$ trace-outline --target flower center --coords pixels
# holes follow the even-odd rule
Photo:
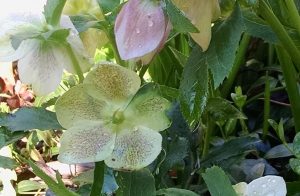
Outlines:
[[[112,122],[115,124],[119,124],[123,122],[124,120],[124,116],[123,111],[120,111],[118,110],[114,112]]]

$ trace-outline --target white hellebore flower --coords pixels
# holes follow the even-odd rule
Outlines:
[[[0,62],[5,62],[18,61],[18,68],[21,81],[28,84],[32,84],[32,87],[36,94],[41,95],[45,95],[55,90],[59,84],[64,70],[74,73],[73,64],[75,58],[78,62],[83,72],[89,68],[88,57],[85,51],[82,43],[75,28],[70,20],[68,16],[62,16],[60,27],[53,27],[47,24],[43,15],[42,14],[24,13],[15,13],[9,15],[4,19],[0,21]],[[74,54],[72,59],[70,52]]]
[[[286,184],[283,178],[278,176],[276,176],[268,175],[254,180],[248,184],[244,182],[241,182],[233,186],[238,196],[285,196],[287,193]]]
[[[0,167],[0,183],[2,183],[3,187],[2,191],[0,191],[0,196],[15,196],[16,194],[16,193],[11,181],[17,181],[17,176],[14,170],[12,170]],[[0,149],[0,156],[11,158],[12,158],[12,156],[11,149],[7,146],[6,146]]]

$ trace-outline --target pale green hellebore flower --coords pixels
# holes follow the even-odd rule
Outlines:
[[[182,10],[195,26],[199,31],[199,33],[192,33],[190,34],[191,36],[198,45],[201,46],[202,50],[205,51],[208,49],[210,43],[211,37],[211,23],[219,18],[221,14],[218,0],[173,0],[174,4],[180,9]]]
[[[47,24],[45,20],[44,15],[40,14],[24,13],[13,13],[4,19],[1,19],[0,24],[0,62],[7,62],[18,61],[18,69],[20,78],[23,83],[32,84],[33,91],[38,95],[45,95],[55,90],[60,83],[64,69],[70,72],[75,73],[72,60],[70,57],[67,45],[69,45],[81,67],[82,71],[87,71],[90,66],[88,60],[89,56],[88,56],[75,28],[70,20],[68,16],[62,16],[60,27],[53,27]],[[68,34],[61,33],[63,29],[68,29]]]
[[[238,196],[285,196],[287,193],[286,184],[283,178],[278,176],[276,176],[268,175],[254,180],[248,184],[244,182],[241,182],[233,186],[233,187],[236,192]]]
[[[83,83],[72,88],[59,98],[55,106],[57,116],[58,120],[63,127],[67,129],[63,134],[61,140],[60,154],[58,160],[64,163],[73,164],[79,163],[94,162],[104,160],[109,167],[120,170],[136,170],[145,167],[155,160],[161,150],[162,137],[158,132],[164,130],[169,127],[170,122],[166,115],[166,111],[170,105],[168,101],[158,95],[158,88],[154,85],[146,85],[140,88],[141,82],[139,76],[134,72],[115,64],[105,64],[97,67],[88,73]]]

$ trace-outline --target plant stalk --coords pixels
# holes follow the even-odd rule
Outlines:
[[[235,79],[237,75],[241,65],[245,60],[245,57],[249,43],[251,38],[248,34],[244,33],[243,37],[242,37],[238,51],[236,55],[236,56],[231,72],[228,77],[223,86],[221,90],[221,92],[224,98],[226,98],[229,94]]]
[[[295,4],[294,0],[286,0],[284,1],[287,7],[287,8],[291,21],[292,24],[297,31],[300,36],[300,18],[299,13]]]
[[[83,73],[80,66],[78,61],[75,55],[71,46],[69,45],[71,44],[67,44],[66,46],[68,54],[71,59],[73,67],[75,71],[79,78],[79,83],[82,83],[84,79]]]
[[[300,96],[298,87],[297,82],[297,74],[293,66],[292,67],[292,62],[290,57],[285,49],[280,46],[276,46],[276,50],[278,57],[283,73],[283,75],[285,80],[287,92],[289,97],[289,102],[290,100],[293,115],[296,132],[300,132]]]
[[[260,0],[259,5],[259,12],[263,17],[269,24],[279,39],[281,43],[286,50],[289,54],[294,62],[298,70],[300,70],[300,53],[298,49],[291,38],[286,30],[269,6],[265,1],[266,0]]]
[[[266,73],[265,85],[264,98],[264,111],[263,128],[263,139],[265,140],[268,133],[269,125],[268,119],[270,118],[270,86],[270,81],[268,71]]]
[[[104,161],[99,161],[101,162],[95,162],[94,176],[94,180],[92,186],[92,188],[90,196],[100,196],[101,194],[102,189],[104,180]]]

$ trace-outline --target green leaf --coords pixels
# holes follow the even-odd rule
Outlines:
[[[55,29],[57,30],[52,30],[47,32],[43,34],[42,33],[43,38],[49,41],[52,41],[57,43],[61,43],[66,42],[66,40],[69,35],[69,29]]]
[[[147,196],[152,196],[156,194],[154,177],[153,176],[148,169],[144,169],[140,170],[131,172],[121,172],[118,174],[118,178],[117,180],[118,184],[120,187],[117,192],[117,196],[142,196],[140,195]]]
[[[272,127],[275,131],[282,142],[285,142],[284,130],[283,123],[283,119],[280,119],[280,121],[278,125],[277,122],[271,119],[268,119],[268,122]]]
[[[0,127],[0,148],[1,148],[15,142],[24,137],[28,133],[22,132],[12,132],[4,127]],[[1,122],[1,118],[0,116],[0,120]]]
[[[167,157],[166,155],[165,159],[159,168],[160,174],[162,177],[173,167],[177,164],[182,162],[184,158],[188,155],[189,145],[188,140],[182,137],[178,137],[176,140],[171,143],[167,152]]]
[[[267,42],[272,43],[278,43],[279,40],[278,39],[276,35],[269,25],[263,20],[259,17],[257,15],[253,10],[249,9],[244,9],[246,10],[242,10],[242,14],[243,22],[245,27],[245,31],[251,36],[260,38]]]
[[[187,62],[188,58],[187,56],[179,51],[172,47],[169,47],[172,52],[173,53],[175,57],[178,61],[183,68]]]
[[[151,62],[148,71],[153,81],[162,85],[168,86],[170,87],[177,88],[179,84],[179,77],[181,74],[183,69],[180,63],[175,56],[170,47],[164,47],[160,52],[158,56],[157,54]]]
[[[183,78],[180,85],[180,101],[181,107],[183,114],[187,121],[191,124],[194,120],[198,120],[203,112],[207,102],[208,86],[208,70],[207,63],[203,62],[204,58],[203,54],[201,53],[201,49],[197,44],[193,50],[188,60],[183,72]]]
[[[109,28],[109,24],[108,22],[104,20],[100,21],[96,18],[93,17],[89,15],[77,15],[75,16],[70,16],[71,20],[75,27],[78,32],[83,32],[90,28],[94,28],[104,30]]]
[[[243,21],[241,12],[240,8],[237,3],[233,12],[230,17],[226,20],[215,25],[213,29],[212,40],[209,47],[207,51],[200,56],[199,62],[201,59],[201,64],[208,64],[211,71],[213,75],[214,81],[214,87],[217,88],[229,74],[234,63],[235,58],[236,54],[235,54],[239,46],[239,42],[244,29]]]
[[[61,14],[63,9],[66,2],[66,0],[47,0],[47,2],[45,6],[44,7],[44,13],[46,20],[47,23],[51,25],[55,26],[59,25]]]
[[[49,176],[41,169],[30,160],[23,159],[23,161],[28,162],[28,163],[32,169],[34,174],[41,178],[48,186],[55,195],[74,196],[78,196],[79,195],[75,193],[68,190],[65,186],[59,174],[57,172],[56,175],[56,180],[53,179]]]
[[[287,186],[288,196],[299,196],[300,190],[300,181],[296,181],[292,182],[287,182],[286,184]]]
[[[300,159],[295,158],[291,158],[289,161],[289,163],[293,171],[299,175],[300,175]]]
[[[161,189],[156,192],[156,195],[173,196],[197,196],[199,195],[189,190],[182,189],[176,188],[168,188],[166,189]]]
[[[267,152],[264,157],[266,159],[270,159],[286,157],[293,156],[292,152],[283,144],[279,144],[281,145],[278,145],[272,148],[268,151]],[[291,150],[293,145],[292,143],[291,143],[286,144],[288,145]]]
[[[7,116],[0,117],[0,126],[4,126],[11,130],[12,131],[20,131],[36,129],[44,130],[57,129],[62,129],[62,128],[58,122],[55,113],[47,110],[43,108],[37,108],[31,107],[33,108],[22,108],[16,111],[15,113],[6,115]]]
[[[32,191],[40,189],[44,189],[48,187],[44,184],[42,184],[38,182],[30,180],[24,180],[20,182],[17,185],[17,191],[19,194],[23,194],[25,192]]]
[[[160,95],[166,99],[170,100],[168,101],[173,101],[177,100],[177,99],[179,95],[179,90],[175,88],[170,87],[162,85],[159,85],[159,89]]]
[[[113,11],[115,8],[119,6],[120,2],[120,0],[97,0],[99,5],[101,8],[103,12],[103,14],[106,14]]]
[[[293,149],[294,155],[298,158],[300,158],[300,133],[297,133],[295,137],[294,138],[293,145]]]
[[[255,145],[260,142],[260,140],[254,137],[238,137],[240,138],[235,138],[230,140],[226,142],[221,146],[216,147],[211,150],[207,157],[202,160],[202,167],[207,167],[211,166],[215,164],[218,164],[223,161],[240,155],[244,155],[247,152],[256,149]]]
[[[18,166],[17,162],[13,159],[7,157],[1,156],[0,157],[0,168],[11,169],[13,169],[17,167]]]
[[[207,103],[206,110],[211,117],[214,121],[219,121],[223,122],[230,119],[246,119],[246,116],[236,108],[228,101],[224,99],[220,98],[210,98]]]
[[[102,189],[102,193],[110,195],[118,189],[118,185],[117,184],[114,175],[113,170],[107,167],[105,167],[104,174],[104,180]],[[85,172],[81,173],[77,176],[73,178],[73,182],[77,183],[75,184],[80,184],[80,186],[84,184],[91,184],[93,183],[94,175],[94,169],[92,169]]]
[[[181,10],[176,7],[170,0],[165,0],[166,4],[166,10],[172,24],[174,29],[181,33],[188,33],[186,32],[198,33],[199,31],[184,14]]]
[[[221,168],[214,166],[214,167],[207,169],[206,169],[205,173],[202,174],[202,176],[205,182],[206,183],[210,193],[213,196],[224,196],[222,195],[231,196],[236,196],[236,193],[232,187],[232,186],[229,179]]]

